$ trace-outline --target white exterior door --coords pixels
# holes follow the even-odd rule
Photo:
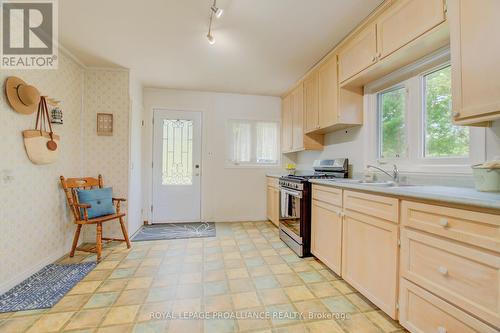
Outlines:
[[[200,208],[201,204],[201,112],[176,111],[157,109],[154,112],[153,165],[153,205],[152,209],[153,223],[184,222],[199,222],[201,218]]]

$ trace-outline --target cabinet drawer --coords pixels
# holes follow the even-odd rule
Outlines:
[[[271,177],[268,176],[267,179],[267,186],[269,186],[273,187],[278,188],[279,184],[279,178]]]
[[[475,332],[488,333],[498,332],[497,330],[472,317],[464,312],[405,279],[401,279],[400,284],[400,313],[399,318],[400,324],[409,330],[414,333],[440,332],[459,333],[471,333]]]
[[[433,236],[416,231],[404,229],[401,234],[401,272],[402,276],[491,324],[500,327],[500,256]]]
[[[476,212],[407,201],[402,201],[402,224],[417,229],[452,239],[469,244],[481,247],[500,253],[500,215],[495,215]]]
[[[331,187],[318,185],[314,184],[312,188],[312,196],[313,200],[316,200],[340,207],[342,207],[342,189]]]
[[[398,199],[382,196],[352,191],[348,191],[344,190],[344,205],[345,209],[355,211],[373,216],[397,223],[399,219]]]

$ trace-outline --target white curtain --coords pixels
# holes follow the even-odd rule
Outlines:
[[[279,161],[279,140],[279,127],[277,122],[268,122],[245,120],[230,120],[227,124],[227,161],[233,164],[257,165],[260,164],[277,164]]]

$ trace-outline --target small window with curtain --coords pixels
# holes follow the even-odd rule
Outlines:
[[[226,128],[226,137],[227,145],[226,158],[227,164],[234,166],[275,166],[279,165],[279,126],[278,122],[268,121],[242,120],[228,120]]]

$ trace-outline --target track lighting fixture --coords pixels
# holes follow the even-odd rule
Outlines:
[[[215,16],[217,19],[221,17],[223,13],[223,9],[217,7],[216,0],[214,0],[212,5],[210,9],[210,17],[208,33],[206,37],[208,41],[211,45],[215,44],[215,39],[213,35],[212,34],[212,27],[213,17]]]

